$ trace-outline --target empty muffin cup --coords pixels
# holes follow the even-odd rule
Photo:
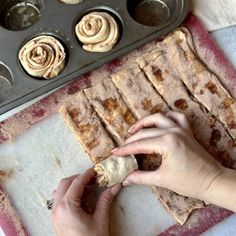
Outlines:
[[[75,33],[78,39],[82,45],[83,49],[90,52],[107,52],[113,49],[116,45],[120,37],[120,32],[119,25],[116,19],[113,15],[106,11],[94,11],[84,15],[75,26]]]
[[[42,4],[41,0],[32,0],[26,1],[14,0],[12,1],[2,1],[1,5],[0,6],[0,22],[1,26],[7,29],[14,31],[20,31],[25,29],[33,25],[37,22],[41,15],[40,9],[41,11]]]
[[[0,103],[4,101],[8,96],[12,87],[13,81],[13,77],[10,70],[7,66],[0,62]]]
[[[59,1],[64,3],[67,4],[78,4],[84,1],[82,0],[59,0]]]
[[[30,76],[38,78],[51,79],[55,77],[60,73],[61,73],[65,66],[66,60],[66,53],[64,48],[60,41],[54,37],[49,35],[42,35],[32,39],[25,44],[20,50],[18,56],[19,60],[21,64],[24,69]]]
[[[148,26],[159,26],[167,22],[170,16],[170,10],[166,2],[165,1],[157,0],[140,0],[136,1],[132,0],[128,0],[128,10],[132,18],[139,23]]]

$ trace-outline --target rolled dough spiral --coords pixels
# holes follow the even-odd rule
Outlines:
[[[19,59],[23,67],[31,76],[44,78],[46,79],[50,79],[55,77],[64,69],[65,65],[65,60],[66,56],[64,48],[60,42],[55,38],[51,36],[43,35],[45,36],[39,36],[34,38],[25,44],[22,48],[19,53]]]
[[[113,17],[109,14],[105,12],[92,12],[92,13],[85,15],[81,20],[76,26],[75,28],[75,32],[79,40],[84,44],[83,47],[84,50],[92,52],[106,52],[111,50],[116,44],[119,38],[119,28],[117,23]]]
[[[138,165],[136,160],[134,156],[121,157],[111,156],[110,157],[106,159],[95,165],[94,169],[97,174],[97,181],[100,187],[101,186],[105,186],[109,187],[119,183],[122,183],[123,181],[129,174],[138,169]]]

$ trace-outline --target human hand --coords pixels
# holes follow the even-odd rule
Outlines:
[[[183,114],[175,112],[170,112],[165,116],[159,113],[140,119],[130,130],[130,136],[122,146],[113,151],[114,155],[123,156],[134,154],[148,154],[157,153],[162,155],[162,164],[157,170],[148,172],[140,171],[133,172],[127,177],[123,183],[124,187],[132,184],[141,184],[152,185],[167,188],[185,196],[202,199],[204,198],[204,194],[218,176],[222,174],[223,170],[222,166],[216,162],[214,158],[194,139],[190,126],[186,118]]]
[[[109,236],[109,231],[108,227],[109,223],[109,210],[112,202],[115,196],[117,195],[121,188],[121,185],[116,185],[110,188],[107,188],[100,196],[96,204],[95,209],[93,213],[87,213],[84,209],[84,204],[86,204],[86,190],[91,186],[91,182],[95,176],[95,173],[93,169],[88,169],[84,174],[80,175],[72,176],[68,178],[63,179],[54,193],[54,206],[52,212],[52,221],[54,225],[56,232],[58,236]]]

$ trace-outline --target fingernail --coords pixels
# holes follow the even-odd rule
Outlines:
[[[119,148],[116,148],[111,151],[113,153]]]
[[[132,184],[131,183],[129,180],[126,180],[122,182],[122,185],[126,187]]]
[[[135,126],[136,125],[132,125],[128,131],[128,133],[131,133]]]
[[[113,186],[110,191],[112,192],[110,193],[114,196],[118,194],[122,187],[121,184],[116,184],[118,185]]]

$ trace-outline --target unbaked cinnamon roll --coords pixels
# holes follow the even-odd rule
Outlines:
[[[119,38],[119,28],[117,23],[115,19],[109,14],[105,12],[92,12],[92,13],[85,15],[81,20],[76,26],[75,28],[75,32],[80,42],[84,43],[83,48],[84,50],[92,52],[106,52],[111,50],[116,44]]]
[[[66,56],[64,48],[60,42],[55,38],[51,36],[45,35],[43,36],[39,36],[34,38],[25,44],[21,49],[18,56],[21,63],[23,67],[29,75],[36,77],[42,77],[40,78],[50,79],[55,77],[64,69],[65,65]]]
[[[97,181],[100,187],[105,186],[109,187],[119,183],[122,183],[125,178],[131,173],[138,169],[138,165],[136,160],[134,156],[121,157],[111,156],[110,157],[106,159],[95,165],[94,169],[97,174]]]

